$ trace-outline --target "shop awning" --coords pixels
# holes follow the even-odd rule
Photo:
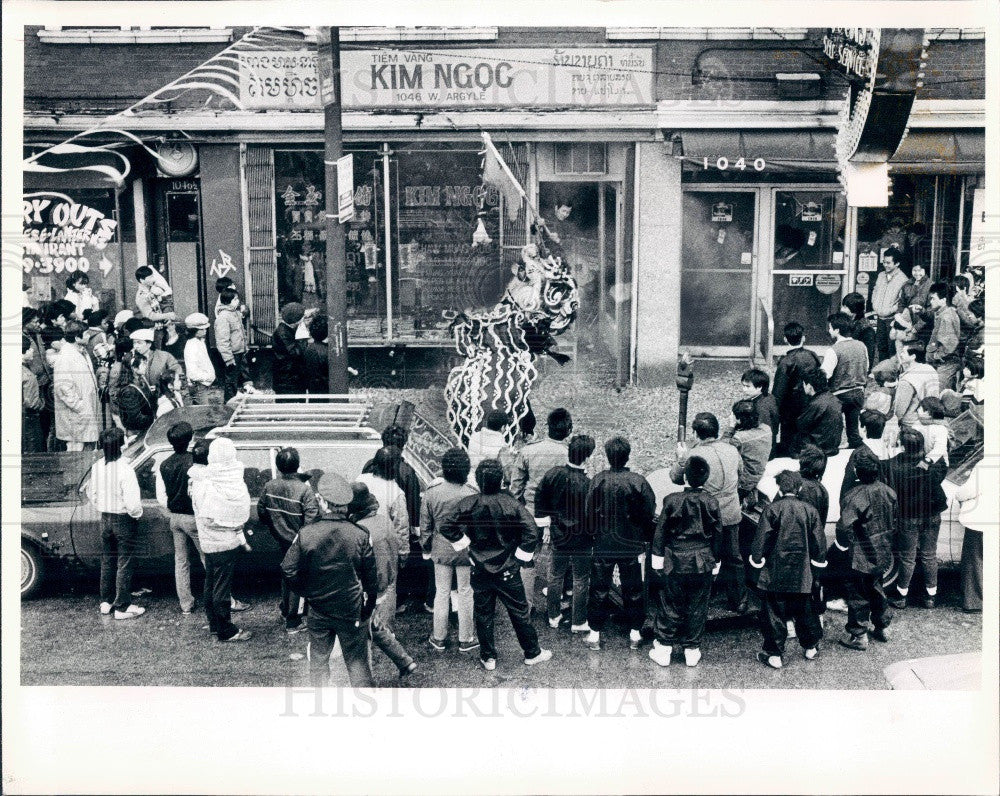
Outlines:
[[[832,130],[720,131],[716,130],[686,130],[674,135],[672,140],[679,141],[685,160],[695,165],[703,164],[705,157],[714,165],[719,157],[725,157],[731,166],[737,159],[744,158],[749,172],[755,159],[762,158],[770,165],[793,168],[836,169],[835,141],[836,133]],[[896,173],[929,174],[956,174],[979,173],[985,170],[985,135],[983,130],[911,130],[890,163]]]

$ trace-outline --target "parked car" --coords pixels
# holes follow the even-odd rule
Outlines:
[[[982,688],[983,666],[982,652],[967,653],[933,656],[900,661],[887,666],[883,671],[887,683],[892,690],[958,690],[977,691]]]
[[[169,574],[173,572],[173,542],[167,510],[155,500],[155,471],[172,452],[166,436],[171,425],[184,419],[193,426],[196,438],[228,437],[235,443],[254,505],[265,484],[275,476],[275,453],[289,444],[299,449],[302,471],[308,471],[314,484],[325,471],[335,471],[350,481],[357,477],[382,444],[380,434],[371,424],[379,417],[386,424],[405,414],[412,436],[403,455],[425,487],[437,474],[437,457],[453,443],[429,422],[410,411],[401,413],[398,405],[378,411],[366,402],[284,400],[268,394],[239,396],[224,407],[197,406],[180,408],[158,418],[144,436],[129,445],[123,454],[136,468],[143,505],[141,544],[136,571],[142,574]],[[22,461],[21,598],[34,596],[54,570],[68,568],[86,571],[99,570],[101,551],[100,517],[83,493],[99,452],[25,455]],[[253,551],[240,557],[239,569],[243,571],[275,570],[280,560],[279,548],[252,508],[245,535]]]

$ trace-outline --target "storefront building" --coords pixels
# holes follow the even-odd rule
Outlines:
[[[615,383],[671,380],[678,351],[766,360],[780,349],[781,326],[793,318],[805,324],[809,341],[825,343],[825,317],[849,290],[868,291],[886,245],[903,245],[908,260],[943,278],[970,267],[969,240],[985,177],[982,31],[930,30],[929,75],[911,116],[909,135],[892,160],[893,191],[887,208],[848,209],[839,183],[833,145],[844,83],[822,66],[819,29],[344,29],[342,61],[345,150],[353,154],[355,215],[347,224],[348,338],[353,361],[369,384],[401,384],[439,377],[451,358],[450,322],[458,312],[492,306],[501,296],[530,233],[527,211],[509,212],[499,192],[482,187],[480,130],[487,130],[540,212],[563,241],[580,283],[581,307],[575,330],[559,340],[581,367],[601,367]],[[25,175],[25,198],[79,203],[114,221],[113,237],[87,260],[106,304],[132,304],[135,266],[153,264],[171,280],[178,313],[213,310],[217,277],[234,278],[251,308],[253,343],[264,347],[287,300],[320,307],[325,303],[323,116],[317,98],[315,45],[306,40],[301,48],[241,59],[239,106],[141,113],[115,122],[170,159],[154,160],[138,146],[128,148],[130,173],[118,192],[97,171]],[[166,43],[163,31],[26,30],[26,153],[67,138],[212,57],[242,35],[242,30],[186,29]],[[37,254],[24,275],[34,301],[54,299],[66,274]],[[153,67],[129,96],[107,97],[116,67],[140,51]],[[82,90],[51,84],[52,62],[61,58],[95,63]],[[25,220],[27,229],[60,226],[45,209]],[[490,243],[472,246],[481,207]],[[573,208],[564,220],[554,215],[557,204]],[[33,57],[50,65],[45,72],[32,66]]]

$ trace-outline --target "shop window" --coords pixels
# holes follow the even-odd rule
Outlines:
[[[554,145],[554,171],[559,174],[605,174],[607,170],[606,145],[602,144],[565,143]]]

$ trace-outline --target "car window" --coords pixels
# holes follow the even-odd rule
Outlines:
[[[244,466],[244,479],[251,497],[255,499],[260,497],[267,482],[273,478],[273,451],[270,447],[243,448],[237,447],[237,457]]]
[[[353,447],[343,446],[309,447],[297,446],[300,454],[300,469],[304,472],[319,471],[319,475],[326,472],[336,472],[349,481],[355,480],[361,473],[364,466],[373,456],[376,449],[362,446]],[[309,479],[315,483],[318,479],[317,473],[313,472],[314,478]]]
[[[148,456],[135,467],[136,474],[139,485],[141,498],[145,500],[156,500],[155,475],[161,463],[173,452],[169,449],[161,449]]]

